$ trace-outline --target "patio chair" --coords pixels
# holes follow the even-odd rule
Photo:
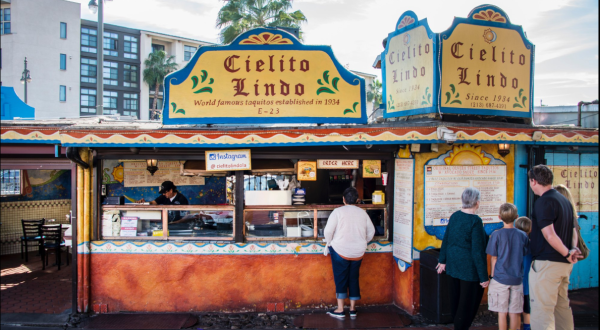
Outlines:
[[[41,240],[42,240],[40,230],[41,232],[41,226],[45,224],[45,217],[40,220],[28,220],[22,219],[23,236],[22,236],[20,241],[21,245],[21,258],[25,257],[26,262],[28,262],[28,248],[30,242],[35,242],[37,243],[40,254],[42,253]]]
[[[48,265],[48,250],[54,250],[56,257],[56,263],[58,266],[58,270],[60,270],[61,262],[62,247],[66,247],[63,237],[62,223],[57,225],[45,225],[41,226],[42,244],[42,258],[43,268],[45,271],[45,266]],[[67,246],[67,265],[69,265],[68,250]]]

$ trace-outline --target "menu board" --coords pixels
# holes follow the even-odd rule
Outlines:
[[[394,214],[393,237],[393,256],[406,262],[411,263],[412,259],[413,231],[413,205],[414,197],[413,193],[414,181],[414,159],[395,159],[394,196]]]
[[[468,166],[435,166],[425,165],[425,226],[446,226],[451,215],[462,208],[461,196],[465,188],[470,187],[476,188],[481,192],[480,207],[477,213],[482,219],[484,223],[493,223],[502,221],[498,218],[498,212],[500,205],[506,202],[506,165]]]
[[[159,161],[158,164],[159,170],[152,175],[146,170],[147,165],[145,161],[124,161],[124,186],[127,187],[149,187],[147,186],[159,187],[163,181],[171,180],[176,186],[191,185],[205,185],[205,177],[189,176],[182,176],[180,173],[181,165],[179,161]]]

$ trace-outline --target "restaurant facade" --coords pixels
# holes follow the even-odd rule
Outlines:
[[[512,25],[503,10],[488,5],[475,8],[466,18],[456,18],[450,30],[436,34],[412,12],[404,13],[386,40],[380,62],[384,76],[384,117],[402,120],[367,125],[365,82],[338,63],[329,46],[305,46],[284,30],[260,28],[243,33],[229,46],[201,46],[187,66],[165,78],[163,123],[128,122],[100,117],[67,123],[8,121],[1,128],[3,144],[24,149],[57,144],[74,164],[77,261],[76,302],[78,312],[283,311],[330,307],[336,303],[330,259],[324,256],[323,230],[332,211],[342,205],[342,192],[351,185],[359,191],[360,206],[367,212],[377,232],[367,247],[360,275],[362,305],[394,304],[414,315],[419,312],[421,297],[420,254],[427,250],[439,248],[450,214],[460,208],[460,193],[467,187],[477,187],[482,193],[481,215],[487,234],[503,226],[497,217],[498,205],[507,202],[516,204],[520,215],[529,215],[534,198],[528,188],[526,170],[539,163],[552,166],[557,182],[565,183],[575,192],[580,212],[589,216],[589,231],[582,231],[593,252],[597,254],[598,192],[598,130],[567,126],[535,126],[532,122],[534,48],[519,26]],[[157,199],[163,181],[172,181],[190,205],[154,205],[138,202]],[[597,286],[597,261],[588,260],[573,272],[596,272],[595,280],[578,281],[579,288]],[[2,160],[19,157],[3,151]]]

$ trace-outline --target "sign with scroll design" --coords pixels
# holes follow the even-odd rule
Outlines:
[[[228,46],[202,46],[185,67],[165,77],[165,99],[163,113],[163,123],[168,124],[268,123],[367,123],[364,79],[350,72],[336,60],[330,46],[304,46],[291,34],[283,30],[271,28],[257,28],[241,34]]]

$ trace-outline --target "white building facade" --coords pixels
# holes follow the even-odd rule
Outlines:
[[[27,58],[27,68],[30,72],[31,82],[27,84],[27,103],[36,109],[36,119],[79,117],[80,37],[80,4],[62,0],[1,0],[0,5],[2,10],[1,61],[1,78],[2,86],[13,87],[20,98],[24,100],[24,86],[21,82],[25,58]]]

